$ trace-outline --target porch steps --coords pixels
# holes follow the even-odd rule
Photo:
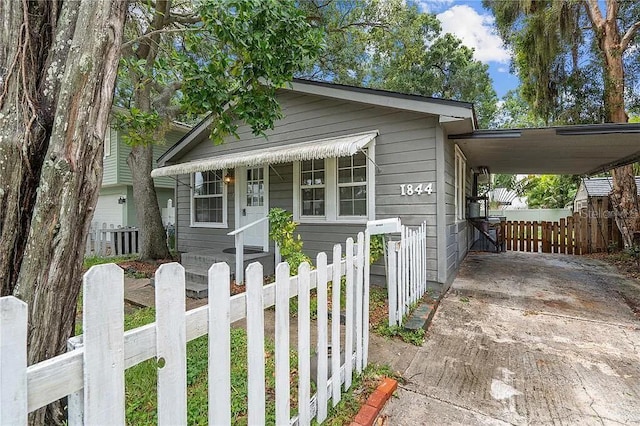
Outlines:
[[[434,300],[426,296],[413,311],[403,326],[405,329],[412,330],[417,330],[421,328],[426,331],[430,325],[437,308],[439,304],[439,300]]]
[[[181,263],[185,269],[186,289],[186,295],[189,297],[199,299],[208,297],[208,270],[214,263],[225,262],[229,265],[232,280],[234,279],[235,271],[235,254],[229,253],[224,253],[221,248],[217,250],[204,250],[193,252],[183,253],[181,256]],[[274,257],[273,253],[260,252],[256,253],[244,253],[244,268],[255,261],[260,262],[263,266],[263,272],[265,276],[274,274],[275,270]]]

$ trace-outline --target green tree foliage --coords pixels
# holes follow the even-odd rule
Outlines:
[[[577,176],[563,175],[541,175],[539,176],[531,176],[527,178],[526,188],[524,192],[527,198],[527,202],[530,208],[563,208],[572,203],[581,179]]]
[[[321,46],[321,33],[307,22],[306,17],[293,1],[265,0],[204,0],[200,2],[159,0],[153,2],[140,0],[131,3],[116,92],[116,104],[125,110],[116,114],[116,121],[125,141],[133,147],[127,162],[132,172],[137,215],[142,237],[140,255],[144,258],[162,258],[168,256],[154,185],[149,175],[152,168],[153,145],[161,141],[170,121],[177,117],[185,121],[197,121],[207,112],[215,117],[211,128],[211,137],[218,144],[229,134],[234,134],[239,123],[247,123],[257,135],[270,128],[281,115],[274,92],[292,79],[294,74],[315,58]]]
[[[314,23],[325,31],[327,46],[317,63],[308,70],[305,75],[319,79],[329,79],[336,82],[396,91],[406,93],[474,102],[481,127],[487,127],[496,111],[497,98],[488,73],[488,66],[473,59],[473,51],[462,44],[460,40],[450,34],[443,34],[438,19],[432,14],[420,13],[416,6],[400,0],[351,0],[322,2],[318,1],[302,2],[301,6],[305,9]]]
[[[626,108],[633,105],[636,97],[631,89],[638,87],[638,80],[632,71],[637,70],[640,52],[637,48],[637,34],[640,27],[640,7],[638,2],[615,0],[598,1],[594,0],[483,0],[483,4],[493,11],[499,31],[505,42],[512,47],[515,55],[514,64],[522,82],[522,95],[538,115],[550,122],[567,123],[594,123],[603,122],[626,123],[628,119]],[[639,201],[632,166],[626,165],[612,170],[613,188],[611,199],[616,214],[616,220],[626,247],[634,245],[634,233],[640,231]]]
[[[531,128],[542,127],[545,125],[545,121],[537,116],[526,101],[521,95],[519,89],[515,89],[507,92],[498,105],[496,114],[490,126],[493,128]]]

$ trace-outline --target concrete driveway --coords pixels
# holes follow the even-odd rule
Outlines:
[[[386,425],[503,424],[534,424],[627,425],[640,424],[640,319],[636,304],[640,304],[640,286],[626,280],[603,263],[578,256],[548,255],[507,252],[502,254],[472,253],[467,257],[459,274],[437,311],[424,345],[412,357],[403,375],[408,380],[384,409],[382,419]]]

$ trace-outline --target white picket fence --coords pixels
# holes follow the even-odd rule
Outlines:
[[[106,256],[117,256],[138,253],[139,248],[138,241],[139,232],[138,228],[132,227],[117,227],[112,224],[103,223],[102,225],[92,224],[85,248],[85,255]]]
[[[275,304],[275,355],[276,373],[275,400],[276,424],[308,425],[314,417],[321,424],[327,416],[328,399],[334,406],[341,400],[341,389],[350,389],[353,373],[360,373],[367,364],[368,332],[368,258],[365,234],[359,233],[357,244],[351,238],[347,240],[345,258],[339,244],[333,248],[333,264],[327,265],[327,254],[319,253],[314,271],[305,263],[300,266],[297,277],[289,277],[289,265],[281,262],[276,269],[276,282],[263,286],[262,264],[253,263],[246,269],[246,293],[230,296],[229,267],[226,263],[214,264],[209,270],[209,294],[214,294],[208,305],[185,312],[185,269],[177,263],[161,265],[156,274],[156,322],[124,333],[123,272],[116,264],[94,266],[84,275],[83,294],[83,335],[70,339],[70,352],[27,367],[27,305],[12,296],[0,298],[0,425],[23,425],[27,423],[27,413],[69,395],[69,425],[125,424],[125,369],[152,358],[164,361],[164,366],[158,368],[157,395],[158,425],[183,425],[187,423],[186,394],[186,342],[208,333],[209,342],[208,395],[208,420],[211,425],[231,424],[230,389],[230,323],[246,318],[248,345],[248,424],[265,424],[265,372],[264,309]],[[289,299],[298,296],[298,367],[298,412],[294,417],[290,412],[290,384]],[[311,396],[311,349],[310,291],[317,288],[317,392]],[[343,341],[341,337],[340,312],[341,277],[346,277],[346,321]],[[329,326],[327,281],[332,281],[331,322]],[[342,363],[340,352],[348,354]],[[329,344],[334,357],[328,354]]]
[[[388,241],[387,278],[389,309],[389,326],[401,325],[404,317],[409,311],[412,305],[422,298],[427,289],[427,283],[426,268],[427,264],[426,247],[426,220],[418,227],[401,226],[401,241]]]

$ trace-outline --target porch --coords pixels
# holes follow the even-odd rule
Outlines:
[[[212,264],[224,262],[228,264],[232,273],[232,279],[235,279],[236,263],[238,257],[236,256],[235,247],[222,247],[185,253],[181,254],[181,263],[185,270],[185,285],[186,295],[191,298],[200,299],[208,297],[208,271]],[[265,252],[258,248],[245,246],[241,260],[244,271],[252,262],[260,262],[263,266],[263,272],[266,277],[275,274],[275,257],[273,252]]]

